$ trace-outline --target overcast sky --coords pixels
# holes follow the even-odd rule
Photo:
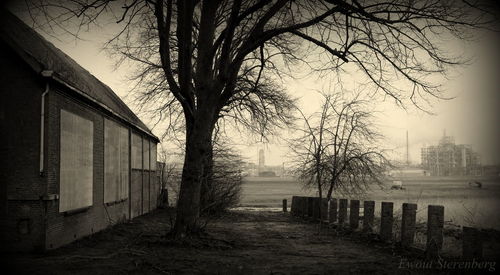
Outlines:
[[[499,52],[500,40],[498,35],[482,35],[478,41],[463,45],[450,42],[449,50],[463,49],[465,55],[473,57],[474,63],[455,72],[453,78],[444,85],[448,95],[457,97],[448,101],[435,101],[432,111],[437,114],[432,116],[410,107],[407,111],[397,107],[391,102],[374,102],[381,113],[377,122],[391,147],[396,148],[401,159],[405,159],[406,130],[409,132],[410,160],[414,163],[420,163],[420,150],[421,146],[436,144],[446,128],[446,134],[455,136],[456,143],[472,144],[473,148],[480,153],[484,164],[500,164],[500,95],[500,56]],[[126,80],[127,68],[114,69],[114,62],[100,48],[110,33],[109,29],[103,28],[82,35],[83,40],[76,41],[68,36],[51,36],[42,33],[46,38],[71,57],[100,80],[112,88],[126,103],[131,102],[126,97],[129,86]],[[319,107],[319,95],[313,90],[326,90],[330,85],[326,78],[309,77],[296,80],[288,80],[284,84],[293,95],[300,98],[299,104],[305,112],[311,112]],[[244,156],[250,161],[257,162],[257,153],[260,148],[264,148],[266,153],[266,164],[279,165],[285,160],[287,149],[275,139],[269,144],[256,143],[249,144],[243,139],[237,139]],[[345,79],[346,83],[352,83],[353,79]],[[159,137],[162,133],[155,132]]]

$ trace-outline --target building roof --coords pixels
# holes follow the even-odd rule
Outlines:
[[[100,81],[71,58],[44,38],[18,18],[9,12],[0,9],[0,38],[4,41],[38,74],[42,75],[42,72],[51,72],[50,76],[83,94],[90,99],[120,118],[131,124],[141,131],[158,141],[158,139],[149,129],[134,113],[112,90],[112,89]]]

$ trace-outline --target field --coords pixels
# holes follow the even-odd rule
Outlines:
[[[445,222],[459,225],[465,225],[483,228],[491,228],[500,229],[500,185],[500,178],[482,179],[482,188],[469,187],[468,183],[469,179],[451,178],[420,178],[403,181],[404,190],[390,190],[390,182],[381,187],[376,186],[366,192],[364,196],[355,198],[355,199],[376,201],[376,209],[380,211],[380,201],[390,201],[394,202],[395,215],[400,214],[402,203],[406,202],[417,203],[418,207],[417,215],[419,220],[425,221],[427,214],[427,205],[443,205],[445,209]],[[244,209],[255,208],[264,208],[279,211],[283,199],[287,199],[290,204],[292,195],[316,195],[315,190],[304,190],[298,182],[291,178],[260,178],[256,177],[246,179],[243,185],[243,193],[240,207]]]

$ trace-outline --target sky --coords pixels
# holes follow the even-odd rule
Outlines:
[[[477,41],[465,42],[450,41],[449,49],[458,50],[465,56],[472,58],[470,64],[456,69],[444,84],[445,95],[454,99],[448,100],[433,100],[433,107],[429,110],[434,114],[429,114],[409,105],[406,110],[396,106],[393,102],[375,102],[378,113],[376,122],[381,132],[385,137],[385,144],[389,144],[388,148],[394,149],[393,157],[397,160],[406,160],[406,131],[408,131],[409,157],[411,163],[420,164],[420,151],[422,147],[437,144],[443,134],[454,136],[456,144],[471,144],[474,150],[480,153],[483,164],[500,164],[500,55],[498,50],[500,45],[500,36],[496,34],[481,34]],[[311,78],[290,81],[286,85],[291,93],[299,97],[302,110],[310,113],[317,109],[321,102],[319,95],[313,91],[318,90],[326,91],[330,87],[329,82],[311,76]],[[266,155],[266,163],[276,165],[286,162],[287,147],[274,144],[258,144],[248,147],[246,151],[252,161],[257,162],[257,153],[259,148],[263,148]]]
[[[478,40],[458,45],[454,42],[450,42],[449,49],[453,51],[461,49],[464,55],[474,58],[472,64],[463,67],[453,73],[453,77],[444,86],[447,95],[456,97],[451,100],[435,101],[431,110],[436,115],[430,115],[410,106],[406,111],[391,102],[374,101],[377,110],[381,111],[378,116],[377,125],[386,138],[386,143],[396,150],[395,158],[406,159],[406,130],[409,137],[409,155],[411,163],[420,164],[420,147],[436,144],[445,130],[447,135],[453,135],[457,144],[472,144],[473,148],[481,154],[483,164],[500,164],[500,56],[498,52],[500,41],[498,34],[481,34]],[[129,68],[123,67],[116,69],[113,60],[100,48],[114,29],[105,27],[98,29],[93,29],[88,33],[82,33],[79,41],[70,36],[59,34],[55,35],[41,34],[100,80],[110,87],[128,104],[132,101],[126,96],[130,86],[126,79]],[[299,98],[299,107],[308,114],[319,108],[320,98],[316,90],[324,90],[331,86],[325,78],[312,77],[297,79],[288,79],[283,85],[294,96]],[[288,151],[285,144],[273,136],[268,143],[250,143],[243,137],[238,137],[235,142],[246,160],[257,163],[258,149],[264,149],[267,165],[279,165],[287,161]],[[152,130],[157,136],[161,136],[157,129]],[[346,82],[354,81],[346,78]],[[283,136],[288,135],[285,130]],[[142,117],[147,124],[147,119]]]

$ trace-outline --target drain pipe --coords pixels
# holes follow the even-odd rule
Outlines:
[[[49,84],[48,79],[46,83],[45,89],[41,96],[41,111],[40,120],[41,124],[40,129],[40,159],[39,168],[40,176],[44,176],[44,136],[45,114],[45,96],[48,94],[49,90]],[[52,71],[45,70],[41,72],[42,76],[47,78],[52,76]]]

